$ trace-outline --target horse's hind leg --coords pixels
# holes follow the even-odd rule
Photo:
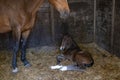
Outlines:
[[[12,64],[13,70],[12,72],[16,73],[17,71],[18,73],[17,64],[17,55],[19,48],[20,39],[21,35],[21,31],[20,31],[19,27],[13,27],[13,31],[12,29],[14,43],[13,52]]]
[[[25,67],[27,67],[31,66],[29,62],[27,61],[26,56],[26,46],[28,35],[29,37],[30,30],[28,30],[22,33],[21,42],[22,43],[21,46],[21,60],[24,64]]]

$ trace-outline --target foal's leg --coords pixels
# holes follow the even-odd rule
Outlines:
[[[21,44],[22,42],[21,47],[21,60],[24,64],[25,67],[27,67],[31,66],[27,60],[26,57],[26,46],[28,35],[29,37],[30,30],[28,30],[22,33]]]
[[[63,60],[65,60],[65,58],[63,54],[59,54],[56,58],[57,62],[57,64],[61,64],[59,63]]]
[[[59,69],[63,67],[62,65],[59,65],[61,61],[65,59],[64,55],[62,54],[60,54],[56,56],[57,64],[56,66],[51,66],[51,69]]]
[[[82,63],[77,65],[80,69],[86,69],[86,66]]]
[[[13,71],[11,71],[15,73],[18,72],[17,65],[17,55],[19,48],[19,44],[20,42],[21,32],[19,28],[21,27],[17,26],[19,27],[13,27],[12,33],[13,31],[13,37],[14,43],[13,52],[12,63]]]

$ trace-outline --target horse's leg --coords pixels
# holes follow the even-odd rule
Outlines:
[[[21,60],[24,64],[25,67],[27,67],[31,66],[29,63],[26,58],[26,46],[28,35],[29,37],[30,30],[28,30],[22,33],[22,35],[21,39],[22,37],[21,41],[22,45],[21,43]]]
[[[22,34],[21,39],[22,37],[21,44],[22,42],[21,49],[21,60],[24,64],[25,67],[30,67],[31,66],[29,62],[27,61],[26,56],[26,45],[28,37],[34,24],[35,16],[30,16],[31,20],[26,26],[23,27],[26,27],[31,28],[23,32],[22,32],[21,36]]]
[[[21,32],[19,28],[21,27],[14,27],[12,31],[13,35],[14,45],[13,50],[13,54],[12,63],[13,71],[11,71],[15,73],[18,72],[17,65],[17,55],[19,48],[19,44],[20,42]]]

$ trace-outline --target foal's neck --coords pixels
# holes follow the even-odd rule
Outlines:
[[[70,48],[71,50],[74,49],[81,51],[81,49],[80,48],[74,40],[72,40],[72,44]]]
[[[69,48],[64,51],[66,52],[70,52],[74,50],[78,51],[82,51],[81,50],[77,44],[76,43],[72,43],[72,44]]]

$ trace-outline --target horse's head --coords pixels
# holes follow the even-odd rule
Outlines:
[[[70,11],[67,0],[48,0],[59,12],[60,13],[60,17],[64,19],[68,17],[70,12]]]
[[[72,45],[72,39],[69,35],[65,35],[62,40],[61,47],[60,45],[60,50],[63,51],[69,49]]]

